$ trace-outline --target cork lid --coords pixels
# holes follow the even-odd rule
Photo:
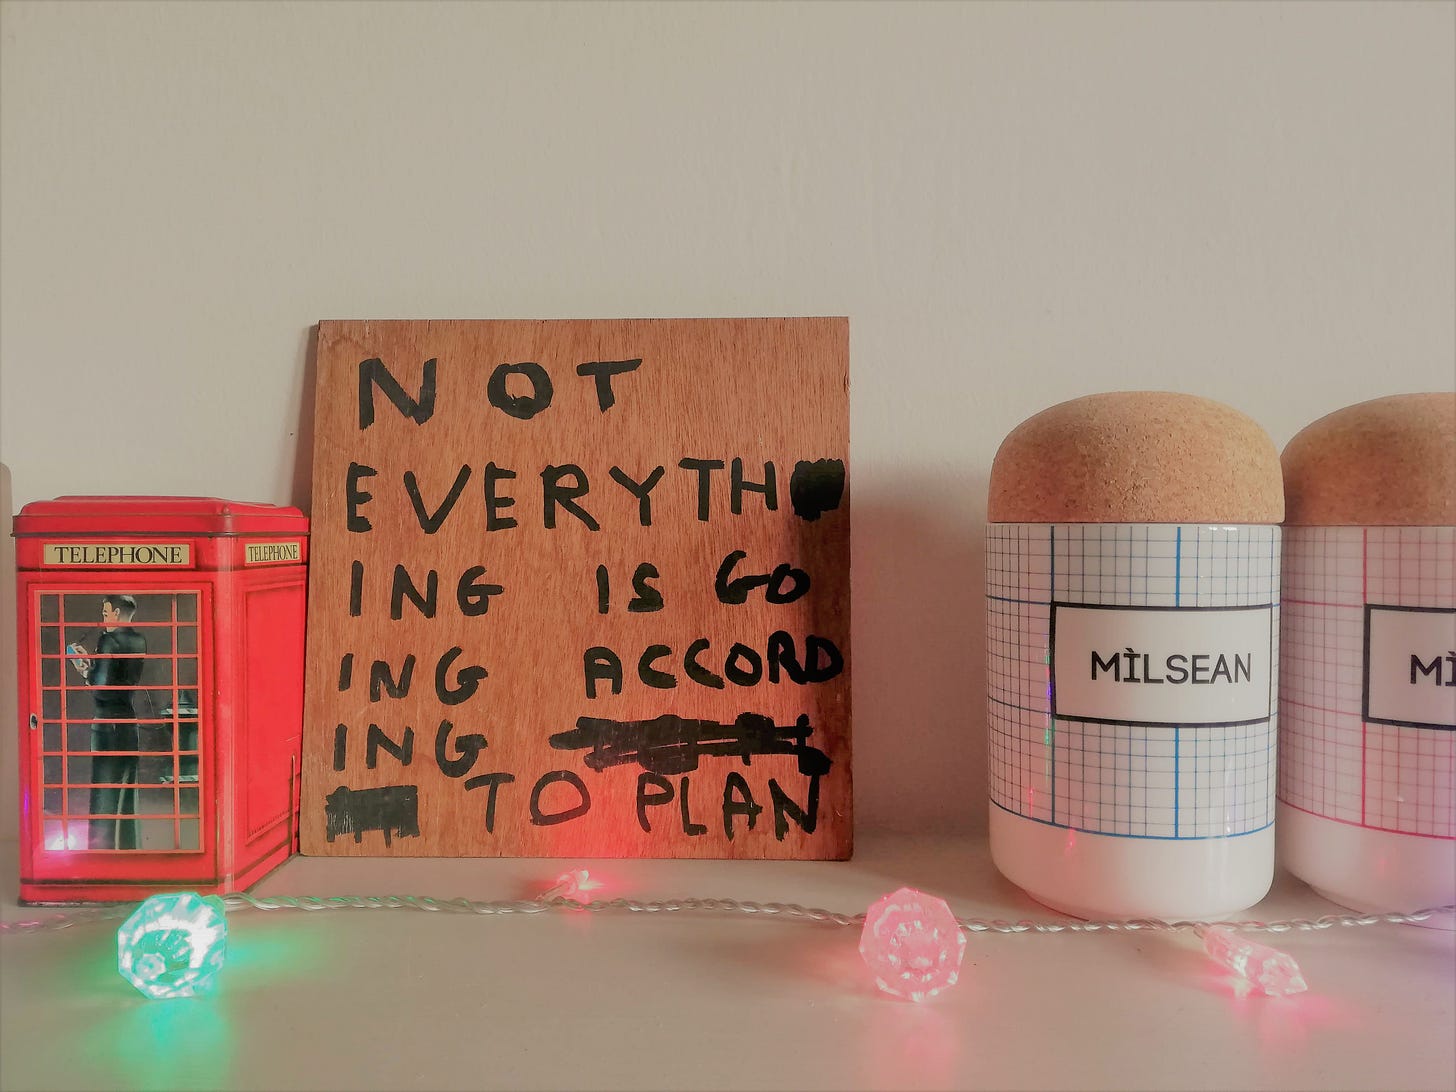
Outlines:
[[[991,471],[988,517],[991,522],[1135,522],[1160,523],[1209,520],[1230,523],[1272,524],[1282,522],[1284,506],[1278,452],[1267,434],[1249,417],[1221,403],[1195,396],[1166,392],[1118,392],[1087,396],[1052,406],[1022,423],[1001,443]]]
[[[1308,425],[1288,443],[1282,458],[1289,524],[1309,526],[1444,526],[1456,524],[1456,391],[1392,395],[1343,408]]]

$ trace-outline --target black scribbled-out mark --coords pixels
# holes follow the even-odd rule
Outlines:
[[[832,762],[824,752],[806,743],[813,730],[806,715],[799,716],[794,727],[777,726],[770,716],[742,712],[732,724],[678,717],[669,713],[649,720],[623,721],[585,717],[578,718],[576,728],[549,737],[553,750],[588,750],[583,763],[595,771],[636,762],[644,771],[664,775],[681,774],[697,770],[701,756],[737,756],[748,766],[755,755],[791,755],[797,757],[799,773],[812,778],[829,772]]]
[[[789,488],[791,503],[795,515],[806,521],[816,521],[825,513],[838,508],[842,502],[845,482],[845,467],[842,460],[826,459],[814,461],[800,461],[796,463],[790,479]]]
[[[361,842],[363,832],[377,830],[383,833],[386,846],[390,846],[392,837],[419,837],[418,816],[418,788],[412,784],[359,790],[341,786],[326,797],[326,836],[330,843],[339,835],[353,834],[356,843]]]

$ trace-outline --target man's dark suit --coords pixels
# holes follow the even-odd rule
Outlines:
[[[145,638],[133,627],[123,626],[101,633],[88,681],[93,688],[96,719],[91,731],[92,765],[89,811],[94,818],[88,823],[88,844],[91,849],[137,849],[137,822],[115,817],[136,814],[137,754],[110,754],[105,752],[137,752],[138,732],[131,688],[140,681],[146,650]]]

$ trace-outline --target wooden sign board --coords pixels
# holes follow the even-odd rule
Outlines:
[[[446,321],[332,321],[319,324],[301,840],[304,853],[321,855],[612,856],[846,859],[852,851],[847,319]]]

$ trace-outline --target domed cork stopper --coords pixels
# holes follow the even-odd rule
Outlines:
[[[1268,436],[1251,418],[1221,403],[1190,395],[1165,392],[1116,392],[1078,398],[1046,409],[1013,429],[1000,446],[991,471],[988,517],[991,522],[1169,523],[1191,521],[1277,525],[1284,517],[1283,489],[1277,450]]]
[[[1282,459],[1289,524],[1305,526],[1447,526],[1456,524],[1456,392],[1398,394],[1345,407],[1308,425],[1287,444]]]

